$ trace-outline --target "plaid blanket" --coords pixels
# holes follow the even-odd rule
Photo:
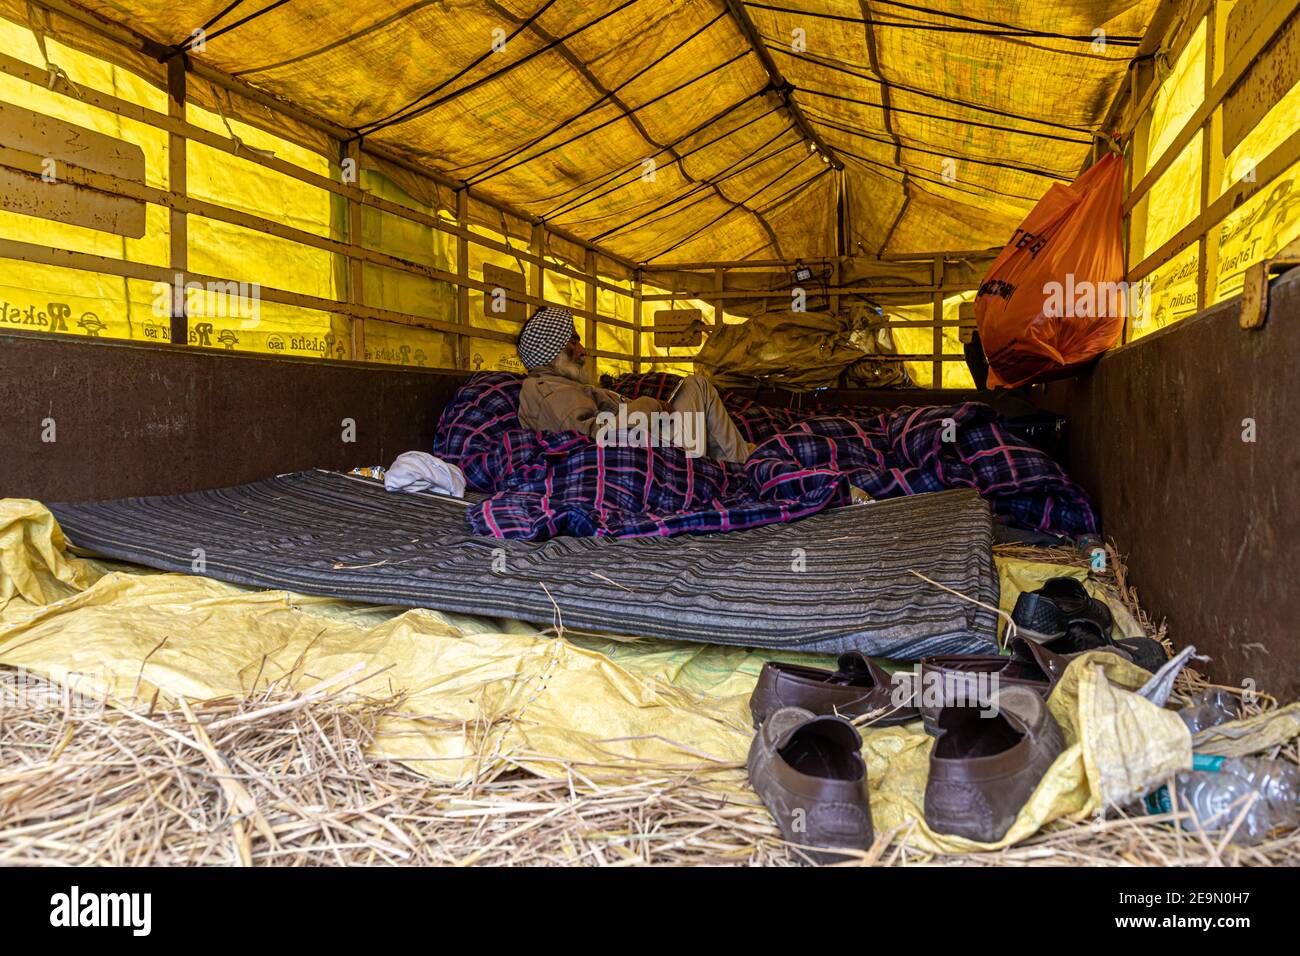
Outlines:
[[[443,411],[433,449],[435,455],[461,467],[471,488],[490,495],[467,510],[475,534],[533,540],[562,536],[638,536],[727,531],[792,520],[850,501],[850,484],[878,499],[962,487],[976,488],[1001,520],[1023,528],[1072,535],[1097,532],[1096,516],[1084,492],[1045,454],[1012,438],[992,408],[976,403],[830,415],[764,407],[735,396],[723,395],[743,435],[760,446],[744,465],[688,457],[678,448],[603,447],[577,433],[548,433],[523,430],[516,415],[522,379],[511,372],[475,374]],[[623,395],[665,394],[677,377],[658,374],[615,383]]]

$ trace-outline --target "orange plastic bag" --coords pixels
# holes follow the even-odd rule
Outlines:
[[[1060,369],[1088,361],[1118,342],[1129,307],[1122,240],[1123,162],[1113,153],[1092,166],[1071,185],[1052,184],[993,263],[975,298],[975,314],[981,342],[990,367],[989,387],[1020,385]]]

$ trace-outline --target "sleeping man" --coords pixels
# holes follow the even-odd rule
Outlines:
[[[743,440],[712,383],[699,374],[686,377],[667,401],[644,397],[628,400],[616,392],[591,386],[584,371],[586,352],[575,329],[572,313],[567,309],[548,307],[539,309],[522,327],[517,343],[518,354],[528,373],[523,383],[519,406],[519,420],[525,428],[548,431],[577,431],[604,444],[622,444],[640,447],[672,444],[685,449],[690,457],[705,455],[717,461],[744,462],[755,447]]]

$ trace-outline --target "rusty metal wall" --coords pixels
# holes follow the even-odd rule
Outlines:
[[[307,467],[349,468],[362,464],[388,464],[403,450],[430,448],[439,413],[468,373],[334,363],[170,346],[148,346],[66,336],[4,332],[0,340],[0,497],[20,496],[49,501],[164,494],[236,484]],[[922,401],[959,401],[969,394],[888,390],[835,390],[808,397],[766,389],[758,398],[770,404],[841,402],[885,406]],[[343,442],[344,419],[355,420],[355,442]]]
[[[1174,641],[1212,655],[1211,676],[1228,683],[1253,680],[1258,688],[1292,701],[1300,693],[1300,419],[1300,268],[1274,282],[1268,321],[1262,329],[1242,332],[1237,326],[1238,298],[1108,354],[1082,375],[1042,387],[1044,406],[1069,414],[1069,468],[1099,504],[1104,531],[1127,556],[1130,579],[1148,612],[1168,620]]]
[[[404,450],[430,450],[439,412],[467,374],[386,366],[345,365],[312,360],[251,356],[216,350],[89,341],[84,337],[2,333],[0,345],[0,497],[29,497],[47,501],[92,499],[172,493],[231,485],[316,466],[340,469],[369,464],[388,464]],[[345,441],[345,418],[355,421],[355,441]]]

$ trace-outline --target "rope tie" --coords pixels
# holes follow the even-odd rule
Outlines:
[[[30,0],[27,4],[29,26],[37,43],[39,51],[44,61],[48,76],[47,86],[50,90],[54,90],[61,79],[78,99],[84,100],[83,94],[63,68],[52,61],[48,53],[46,42],[46,34],[49,30],[48,11],[46,11],[46,21],[44,27],[40,25],[35,6]]]
[[[1108,148],[1109,152],[1122,157],[1124,153],[1118,141],[1118,137],[1112,134],[1100,132],[1095,132],[1094,138],[1100,141]]]
[[[505,243],[516,262],[522,275],[527,276],[528,270],[511,243],[507,220],[504,210],[498,209],[502,234]],[[541,258],[545,259],[545,246],[549,241],[548,236],[544,232],[544,245],[540,253]],[[544,298],[543,290],[538,290],[538,298]]]
[[[275,154],[273,150],[254,147],[246,143],[233,129],[222,107],[220,94],[214,85],[210,85],[213,95],[213,102],[221,119],[234,146],[234,154],[239,155],[240,150],[243,149],[266,158],[274,158]]]

